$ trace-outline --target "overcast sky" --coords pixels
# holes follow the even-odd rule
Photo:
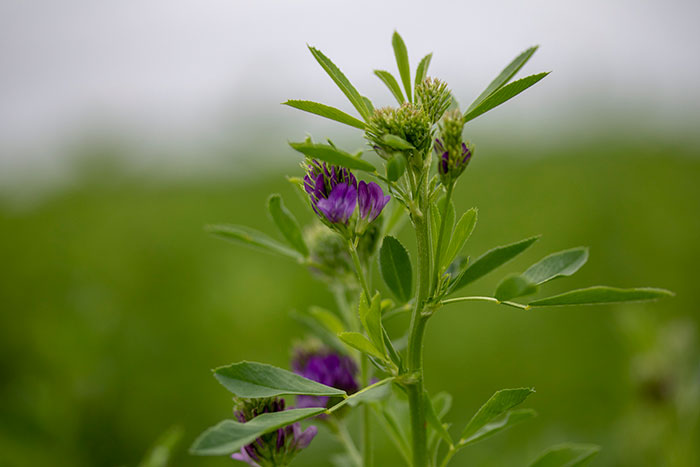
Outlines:
[[[432,1],[228,0],[141,0],[137,1],[53,0],[3,0],[0,9],[0,148],[14,148],[0,154],[0,167],[31,161],[31,148],[50,145],[94,128],[112,128],[144,138],[197,141],[251,119],[259,127],[267,122],[314,130],[316,122],[278,104],[289,98],[310,99],[353,110],[308,53],[305,43],[320,47],[375,104],[391,104],[391,98],[370,70],[378,67],[395,71],[390,41],[392,31],[398,29],[408,45],[412,67],[426,52],[435,52],[430,72],[446,80],[460,101],[467,105],[510,59],[532,44],[542,47],[521,73],[555,71],[540,85],[488,118],[538,127],[574,121],[577,114],[646,116],[649,121],[672,126],[698,123],[700,62],[700,2],[696,0],[638,0]],[[43,157],[60,157],[53,151],[35,151]]]

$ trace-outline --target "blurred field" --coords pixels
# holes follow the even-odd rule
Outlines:
[[[207,236],[201,226],[213,222],[243,223],[273,233],[264,208],[268,192],[281,192],[300,218],[312,220],[280,173],[247,181],[232,169],[230,179],[160,182],[105,170],[92,170],[74,185],[27,211],[0,206],[0,401],[0,466],[136,466],[153,441],[173,424],[186,429],[173,465],[234,466],[227,458],[191,458],[185,449],[202,429],[231,415],[231,397],[208,373],[212,367],[244,359],[288,366],[289,344],[305,332],[287,313],[314,304],[332,305],[332,299],[314,279],[289,260],[260,254]],[[478,153],[457,194],[457,209],[479,206],[479,222],[467,250],[474,257],[492,246],[543,233],[541,241],[511,264],[471,286],[467,292],[490,293],[504,273],[521,270],[550,252],[579,245],[591,246],[590,262],[574,277],[551,284],[544,293],[596,284],[666,287],[678,293],[674,299],[648,305],[604,306],[525,312],[479,304],[445,307],[430,323],[427,336],[426,377],[429,391],[448,390],[456,399],[448,420],[460,428],[485,399],[502,387],[534,386],[538,391],[527,403],[539,412],[539,418],[462,452],[452,465],[524,465],[548,445],[568,440],[601,444],[604,448],[594,465],[700,465],[697,397],[692,395],[700,377],[697,266],[700,259],[700,151],[692,146],[598,143],[596,147],[558,148],[543,154]],[[323,434],[299,457],[298,465],[323,465],[319,453],[341,449]],[[378,465],[392,465],[393,449],[380,433]],[[414,245],[407,229],[400,234],[405,244]]]

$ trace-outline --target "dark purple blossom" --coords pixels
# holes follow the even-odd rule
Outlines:
[[[310,198],[314,211],[332,223],[346,223],[354,211],[357,199],[357,181],[355,177],[348,169],[329,165],[312,159],[307,166],[307,173],[304,178],[304,187]]]
[[[251,467],[260,467],[264,465],[287,465],[300,450],[308,446],[317,433],[317,428],[313,425],[302,431],[299,423],[297,422],[257,438],[254,442],[243,447],[240,452],[232,454],[233,459],[248,463]],[[239,422],[245,423],[263,413],[285,411],[285,399],[273,398],[268,399],[256,399],[244,401],[234,415]]]
[[[358,370],[357,365],[351,357],[339,354],[327,348],[322,348],[314,350],[297,349],[291,365],[294,372],[309,379],[336,388],[341,389],[350,394],[357,392],[360,387],[356,378]],[[297,397],[297,407],[328,407],[329,397],[301,395]]]
[[[389,201],[391,197],[384,194],[380,186],[374,182],[367,183],[363,181],[359,182],[358,193],[359,217],[366,220],[369,223],[373,222],[379,215]]]

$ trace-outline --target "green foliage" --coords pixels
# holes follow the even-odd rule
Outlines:
[[[469,440],[473,440],[475,436],[484,437],[483,432],[479,433],[486,426],[505,414],[514,407],[520,404],[535,391],[530,388],[520,388],[516,389],[505,389],[497,391],[477,412],[468,423],[461,433],[459,443],[466,444]]]
[[[351,169],[355,169],[370,172],[375,172],[376,168],[371,164],[331,145],[319,143],[313,143],[308,140],[304,142],[294,143],[289,143],[292,148],[308,157],[318,159],[331,164],[337,165]]]
[[[537,290],[537,285],[526,277],[517,274],[513,275],[510,275],[500,282],[493,296],[500,301],[506,301],[518,297],[535,293]]]
[[[410,67],[406,45],[400,35],[395,31],[392,37],[392,45],[393,47],[397,65],[399,72],[406,94],[407,100],[413,102],[411,90]]]
[[[385,350],[384,336],[381,319],[382,314],[381,309],[381,298],[378,292],[372,298],[371,303],[368,303],[363,293],[360,299],[359,312],[360,319],[365,330],[375,348],[384,356]]]
[[[402,153],[397,153],[388,160],[386,164],[386,169],[387,179],[390,181],[396,181],[405,173],[407,166],[406,160]]]
[[[380,268],[383,280],[398,300],[405,304],[412,296],[412,270],[410,258],[407,251],[398,240],[390,236],[386,236],[383,241],[379,254]]]
[[[558,306],[569,305],[586,305],[654,300],[673,296],[674,294],[668,290],[655,288],[639,288],[623,289],[605,286],[595,286],[587,288],[580,289],[567,292],[553,296],[536,300],[529,303],[530,307]]]
[[[572,275],[580,269],[586,262],[588,258],[588,248],[580,247],[551,254],[529,268],[523,273],[523,277],[535,285],[539,285],[557,278]]]
[[[402,104],[406,101],[402,91],[398,83],[394,77],[390,72],[382,70],[374,70],[374,74],[383,82],[394,96],[399,104]]]
[[[260,398],[287,395],[341,396],[345,395],[344,391],[318,383],[291,372],[271,365],[254,362],[242,362],[224,366],[214,369],[214,376],[224,387],[235,395],[242,398]]]
[[[197,455],[228,455],[237,451],[257,438],[265,434],[299,421],[309,418],[324,412],[324,408],[301,408],[299,409],[291,409],[279,412],[264,413],[245,423],[241,423],[233,420],[225,420],[203,432],[195,441],[190,449],[191,453]]]
[[[218,237],[248,246],[265,252],[277,254],[299,260],[302,260],[301,256],[298,252],[287,247],[260,232],[245,226],[235,225],[207,225],[206,231]]]
[[[521,422],[528,420],[536,416],[536,412],[532,409],[516,409],[507,411],[504,415],[484,425],[469,437],[460,439],[459,446],[465,447],[494,435],[502,431],[510,428]]]
[[[523,78],[507,85],[501,88],[486,98],[472,109],[464,113],[464,119],[465,123],[500,105],[514,97],[538,82],[550,73],[545,72]]]
[[[478,106],[488,97],[508,83],[512,78],[527,62],[540,46],[535,46],[526,50],[513,60],[487,87],[474,101],[467,109],[467,113],[469,112]]]
[[[419,63],[416,73],[415,80],[415,87],[419,87],[417,86],[424,81],[427,76],[428,69],[432,58],[432,52],[423,58]]]
[[[321,116],[350,126],[356,128],[363,130],[365,129],[365,124],[361,121],[336,108],[315,102],[302,100],[289,100],[283,103],[283,104],[297,109]]]
[[[385,360],[385,355],[369,340],[363,335],[357,332],[342,332],[338,334],[339,339],[349,346],[359,351],[364,354],[368,355],[380,360]]]
[[[368,120],[371,114],[371,110],[367,105],[364,99],[350,82],[335,64],[319,50],[313,47],[308,47],[314,57],[331,78],[346,96],[364,119]]]
[[[597,445],[565,443],[560,445],[554,446],[547,450],[530,465],[530,467],[577,467],[585,465],[601,450]]]
[[[524,251],[541,237],[535,236],[508,245],[496,247],[488,251],[471,263],[466,269],[461,277],[451,289],[452,292],[457,290],[473,282],[487,274],[493,270],[506,263]]]
[[[474,230],[477,220],[477,214],[478,212],[476,208],[472,208],[462,214],[462,215],[456,225],[449,241],[449,244],[444,254],[441,258],[441,267],[445,268],[446,267],[453,262],[456,257],[461,251]]]
[[[451,447],[453,443],[451,436],[443,424],[440,416],[426,390],[424,393],[424,402],[426,410],[426,419],[431,428]]]
[[[173,456],[173,451],[182,438],[184,431],[182,427],[178,426],[174,426],[167,430],[164,434],[160,436],[156,442],[151,448],[149,452],[139,465],[139,467],[168,467]]]
[[[268,210],[272,218],[280,232],[292,247],[305,257],[309,256],[309,250],[304,240],[302,232],[298,222],[291,212],[285,207],[280,194],[272,194],[268,200]]]

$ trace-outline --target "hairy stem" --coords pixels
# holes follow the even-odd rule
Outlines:
[[[419,215],[411,215],[416,235],[418,263],[418,291],[414,308],[411,318],[407,358],[409,374],[416,380],[407,386],[411,423],[413,467],[426,467],[428,462],[427,449],[426,417],[423,394],[424,390],[423,377],[423,339],[427,317],[422,316],[422,312],[429,295],[430,289],[431,257],[431,246],[428,227],[428,212],[427,183],[422,183],[419,195]]]

